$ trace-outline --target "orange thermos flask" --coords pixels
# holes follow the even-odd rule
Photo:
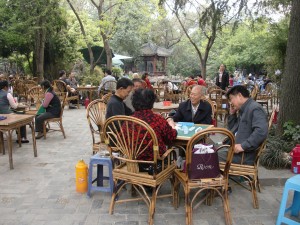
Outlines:
[[[76,191],[80,193],[84,193],[87,192],[88,188],[88,167],[86,163],[85,163],[83,159],[82,159],[80,160],[79,160],[75,167],[76,171]]]

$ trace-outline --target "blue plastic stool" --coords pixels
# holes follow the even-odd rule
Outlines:
[[[285,213],[289,211],[291,211],[291,215],[296,217],[299,215],[300,205],[300,175],[297,175],[290,178],[286,181],[284,190],[282,198],[278,216],[276,225],[281,225],[279,224],[284,223],[290,225],[300,225],[300,222],[297,222],[289,218],[285,217]],[[294,194],[293,198],[292,205],[286,209],[286,205],[288,197],[289,191],[290,190],[294,190]]]
[[[95,191],[110,192],[112,195],[114,185],[113,180],[112,169],[113,171],[112,161],[110,157],[102,157],[98,155],[100,154],[94,154],[90,159],[89,167],[88,182],[88,190],[87,194],[90,198],[91,194],[91,191]],[[96,164],[97,166],[97,176],[93,181],[93,165]],[[109,176],[104,176],[103,173],[103,166],[108,166],[108,168]],[[109,186],[104,188],[103,184],[103,180],[109,180]],[[93,186],[93,184],[96,180],[97,186]]]

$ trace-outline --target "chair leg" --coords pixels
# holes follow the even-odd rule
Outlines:
[[[224,211],[225,221],[226,225],[231,225],[232,223],[232,219],[230,211],[229,201],[228,197],[228,193],[226,190],[224,193],[224,197],[223,201]]]
[[[62,124],[62,120],[61,122],[60,120],[59,125],[64,137],[65,140],[66,138],[66,137],[64,129]]]
[[[112,215],[114,211],[114,209],[116,198],[117,195],[116,195],[118,192],[118,187],[117,183],[118,185],[118,180],[114,180],[114,190],[112,194],[110,205],[109,212],[110,215]]]
[[[192,213],[191,202],[189,196],[189,190],[187,187],[185,190],[184,188],[185,196],[185,202],[186,218],[186,225],[191,225],[192,223]]]
[[[153,187],[152,192],[152,196],[149,207],[149,220],[148,218],[149,225],[153,225],[154,221],[154,217],[156,202],[156,187]]]
[[[258,209],[259,207],[259,205],[257,197],[256,188],[255,181],[254,179],[250,182],[249,182],[252,194],[253,202],[253,208]]]

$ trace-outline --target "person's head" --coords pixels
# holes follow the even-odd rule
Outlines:
[[[45,80],[43,81],[42,81],[40,85],[41,85],[41,86],[45,91],[49,89],[49,91],[52,91],[53,89],[50,82],[51,81]]]
[[[0,74],[0,82],[2,80],[6,80],[6,78],[5,74]]]
[[[247,101],[250,96],[250,94],[246,87],[242,85],[237,85],[229,89],[227,93],[226,92],[226,96],[228,99],[230,104],[237,110],[239,110],[243,104]]]
[[[59,73],[60,78],[66,78],[66,71],[64,70],[60,70]]]
[[[133,83],[130,79],[126,78],[122,78],[117,81],[116,91],[116,95],[121,98],[124,99],[128,96],[132,89],[134,84]]]
[[[203,78],[201,74],[199,74],[198,77],[198,79],[202,78],[201,79]]]
[[[198,85],[195,85],[192,89],[190,94],[190,98],[191,104],[195,106],[199,104],[202,97],[202,86]]]
[[[105,74],[107,75],[111,75],[112,74],[111,70],[107,69],[105,69]]]
[[[132,76],[133,80],[135,78],[140,78],[140,75],[137,73],[133,73]]]
[[[133,89],[134,91],[141,88],[144,88],[143,81],[142,80],[138,78],[134,78],[133,80],[132,78],[133,86],[134,84]]]
[[[3,90],[1,89],[6,90],[8,89],[8,81],[6,80],[0,80],[0,90]]]
[[[220,73],[221,72],[225,71],[226,68],[224,64],[221,64],[219,68]]]
[[[155,101],[156,100],[156,96],[153,90],[149,89],[139,89],[135,91],[132,98],[132,104],[135,110],[136,111],[148,109],[152,109]]]
[[[71,72],[69,76],[70,79],[74,79],[75,77],[75,72]]]
[[[142,76],[142,80],[144,80],[148,78],[149,75],[146,71]]]
[[[231,73],[230,78],[234,78],[234,77]]]

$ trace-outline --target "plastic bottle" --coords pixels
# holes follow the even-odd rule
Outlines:
[[[88,188],[88,167],[86,163],[85,163],[83,159],[82,159],[76,164],[75,168],[76,172],[76,191],[80,193],[84,193],[87,192]]]
[[[84,102],[85,108],[86,109],[87,108],[90,102],[89,98],[87,96]]]
[[[292,158],[291,171],[296,174],[299,174],[300,172],[300,144],[297,144],[295,148],[290,152],[290,154]]]

